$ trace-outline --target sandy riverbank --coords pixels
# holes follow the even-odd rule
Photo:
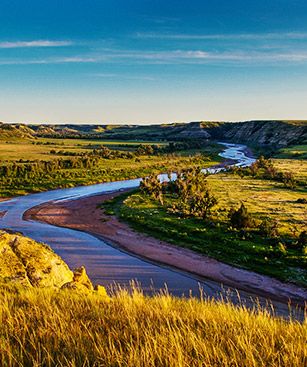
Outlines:
[[[112,244],[128,252],[158,263],[162,263],[198,276],[212,279],[220,283],[279,301],[286,302],[290,299],[295,303],[303,305],[307,297],[307,290],[291,284],[285,283],[269,277],[245,270],[236,268],[218,261],[196,253],[190,250],[178,247],[137,232],[133,230],[126,224],[119,221],[116,217],[105,215],[101,209],[97,209],[97,205],[122,193],[118,192],[88,197],[57,203],[49,202],[33,208],[27,211],[23,217],[27,220],[32,219],[58,226],[81,230],[102,237]]]

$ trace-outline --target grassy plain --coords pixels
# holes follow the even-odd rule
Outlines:
[[[0,179],[0,197],[7,197],[59,188],[78,186],[118,180],[136,178],[153,173],[160,173],[180,167],[195,166],[199,165],[205,167],[218,163],[222,159],[217,155],[222,148],[215,144],[211,144],[197,150],[193,149],[180,151],[175,154],[143,155],[127,158],[116,157],[106,158],[100,157],[98,163],[88,169],[83,167],[64,169],[51,172],[35,172],[35,168],[24,176],[13,176],[3,175]],[[72,139],[53,139],[37,138],[37,139],[25,140],[1,141],[0,146],[0,166],[15,164],[22,166],[26,160],[35,166],[35,162],[44,161],[44,162],[69,159],[74,160],[88,153],[92,160],[91,152],[95,149],[104,146],[119,152],[134,152],[140,144],[149,145],[147,141],[111,141]],[[150,142],[151,145],[165,146],[165,142]]]
[[[112,149],[126,150],[133,151],[135,147],[141,144],[153,144],[162,146],[167,144],[162,142],[130,141],[108,141],[85,139],[59,139],[37,138],[34,140],[16,140],[0,141],[0,160],[5,161],[3,160],[13,161],[21,159],[28,160],[45,160],[58,159],[62,155],[50,153],[53,150],[58,151],[78,153],[86,153],[95,148],[99,148],[101,146],[106,146]]]
[[[152,297],[145,297],[140,291],[135,291],[130,294],[123,290],[114,294],[109,300],[94,294],[85,295],[67,291],[56,292],[46,289],[28,289],[15,286],[2,285],[0,289],[0,364],[4,367],[52,366],[67,367],[114,366],[155,367],[159,366],[180,367],[220,366],[269,367],[292,367],[305,366],[307,362],[306,344],[307,338],[306,323],[282,320],[271,316],[267,311],[261,310],[249,311],[242,306],[238,307],[226,302],[219,302],[207,300],[174,298],[166,294],[162,294]]]
[[[307,144],[303,144],[301,145],[297,145],[281,149],[276,156],[279,158],[286,158],[291,159],[289,158],[300,159],[307,159]]]
[[[248,230],[244,234],[229,227],[228,215],[230,208],[238,208],[242,201],[254,218],[258,225],[265,219],[270,218],[277,221],[279,234],[286,242],[290,241],[306,228],[306,204],[296,202],[301,198],[306,198],[306,188],[299,186],[295,189],[287,189],[279,182],[249,178],[241,178],[232,174],[224,174],[210,175],[208,181],[209,186],[218,203],[213,209],[210,220],[206,221],[196,218],[182,218],[170,213],[155,200],[139,191],[130,196],[124,195],[102,205],[111,214],[116,214],[123,220],[131,224],[135,229],[171,243],[191,249],[230,264],[265,274],[302,285],[307,287],[307,256],[300,250],[291,247],[284,253],[277,252],[270,240],[264,238],[256,230]],[[174,198],[166,198],[170,204],[174,202]]]

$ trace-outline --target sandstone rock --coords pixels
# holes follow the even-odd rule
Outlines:
[[[53,287],[58,288],[68,282],[73,280],[73,274],[65,262],[47,246],[20,235],[13,234],[9,234],[5,232],[0,232],[1,237],[0,254],[0,278],[5,281],[14,281],[26,285],[30,285],[36,287]]]
[[[90,290],[94,290],[94,288],[86,272],[86,270],[84,266],[79,267],[81,268],[77,268],[74,270],[73,277],[73,282],[75,282],[83,285]]]
[[[92,283],[88,276],[84,267],[76,268],[73,273],[64,261],[47,246],[25,237],[19,234],[0,231],[0,283],[14,283],[30,287],[46,287],[58,289],[65,289],[84,294],[97,294],[107,300],[109,298],[105,289],[103,286],[96,286],[95,291]]]
[[[100,296],[106,299],[109,299],[109,297],[106,291],[105,287],[104,287],[100,285],[97,285],[94,287],[94,291]]]
[[[61,287],[61,290],[69,290],[80,293],[84,294],[88,294],[92,291],[84,285],[84,284],[73,281],[70,282],[66,283]]]
[[[20,259],[16,255],[13,251],[10,246],[11,238],[9,234],[3,232],[0,235],[0,277],[1,281],[6,283],[9,282],[13,282],[21,284],[25,286],[32,286],[29,280],[24,266]]]

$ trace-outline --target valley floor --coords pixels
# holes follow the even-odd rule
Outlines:
[[[307,297],[307,290],[291,284],[282,282],[272,278],[249,271],[231,266],[194,252],[188,249],[181,248],[134,231],[126,224],[121,222],[114,216],[105,215],[98,207],[101,203],[123,193],[121,190],[120,192],[88,197],[77,200],[55,203],[47,203],[31,209],[25,213],[25,219],[33,219],[58,226],[81,230],[95,235],[100,236],[126,251],[156,262],[166,264],[175,268],[189,272],[201,277],[205,277],[235,288],[252,292],[257,295],[266,297],[286,303],[290,299],[295,302],[303,305]]]

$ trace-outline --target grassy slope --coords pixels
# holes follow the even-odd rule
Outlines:
[[[307,144],[303,145],[298,145],[292,146],[285,148],[281,149],[276,156],[276,157],[285,159],[293,159],[306,160],[307,158]]]
[[[214,194],[219,199],[211,218],[219,225],[213,226],[199,219],[188,218],[184,219],[170,214],[155,201],[148,197],[137,193],[127,198],[123,196],[118,198],[111,202],[103,205],[110,213],[114,212],[124,220],[130,223],[135,229],[149,234],[160,239],[179,245],[210,256],[227,263],[269,275],[285,281],[290,281],[307,287],[307,274],[305,270],[307,265],[307,257],[300,251],[288,248],[287,255],[277,254],[269,242],[256,233],[248,232],[244,239],[238,232],[228,229],[227,218],[228,211],[232,206],[237,207],[242,200],[251,213],[260,221],[268,216],[279,221],[280,234],[289,238],[295,231],[296,235],[305,228],[306,205],[296,203],[297,198],[306,197],[306,190],[300,187],[295,190],[285,189],[282,184],[266,180],[242,179],[233,175],[220,174],[210,176],[208,180]]]
[[[54,292],[44,289],[25,289],[3,285],[0,289],[0,363],[3,367],[16,366],[83,366],[127,366],[142,367],[171,366],[175,367],[212,366],[238,366],[253,367],[257,366],[292,367],[305,366],[307,361],[306,349],[307,331],[306,325],[293,321],[288,322],[272,317],[266,311],[253,312],[224,303],[205,300],[173,298],[167,295],[159,295],[149,298],[136,291],[131,296],[123,290],[107,300],[94,294],[87,296],[64,291]]]

